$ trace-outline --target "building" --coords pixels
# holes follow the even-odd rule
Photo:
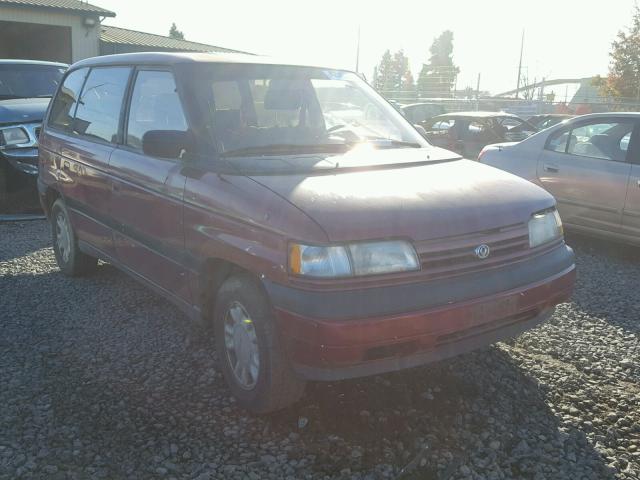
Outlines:
[[[245,53],[225,48],[108,26],[101,24],[105,19],[115,17],[117,13],[77,0],[0,0],[0,58],[44,60],[72,63],[85,58],[114,53],[127,53],[141,51],[184,51]]]

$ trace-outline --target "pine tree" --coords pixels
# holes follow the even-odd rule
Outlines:
[[[174,39],[183,40],[185,39],[183,32],[177,29],[176,23],[172,23],[169,33],[169,37]]]
[[[418,90],[421,95],[428,97],[446,97],[450,96],[453,89],[456,77],[459,72],[459,68],[453,64],[453,33],[448,30],[442,33],[439,37],[435,38],[430,49],[430,55],[429,62],[422,67],[418,80]]]

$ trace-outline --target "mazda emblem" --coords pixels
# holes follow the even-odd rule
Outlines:
[[[476,256],[480,259],[485,259],[489,257],[490,253],[490,248],[487,244],[482,244],[475,248],[474,252]]]

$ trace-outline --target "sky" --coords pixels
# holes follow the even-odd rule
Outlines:
[[[355,69],[358,32],[360,26],[360,70],[371,81],[373,69],[386,49],[393,51],[402,49],[409,58],[413,75],[417,78],[422,63],[426,62],[433,39],[446,29],[454,32],[454,63],[459,66],[458,88],[475,87],[480,74],[480,88],[496,94],[516,87],[522,31],[525,32],[523,63],[523,72],[530,79],[577,78],[607,73],[611,43],[619,30],[630,26],[634,0],[617,0],[599,4],[578,0],[538,0],[531,2],[500,0],[393,1],[327,0],[312,2],[301,0],[233,0],[224,2],[212,0],[91,0],[92,3],[116,12],[116,18],[104,20],[105,24],[165,35],[174,21],[188,40],[336,68]]]

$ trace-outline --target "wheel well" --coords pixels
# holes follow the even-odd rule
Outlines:
[[[57,199],[61,197],[60,193],[51,187],[47,187],[45,194],[45,206],[44,204],[45,214],[48,218],[53,204]]]
[[[218,290],[227,278],[235,274],[241,273],[252,274],[249,271],[231,262],[221,259],[207,259],[200,276],[204,277],[200,283],[200,294],[199,303],[202,307],[202,312],[205,319],[210,320],[214,308]]]

